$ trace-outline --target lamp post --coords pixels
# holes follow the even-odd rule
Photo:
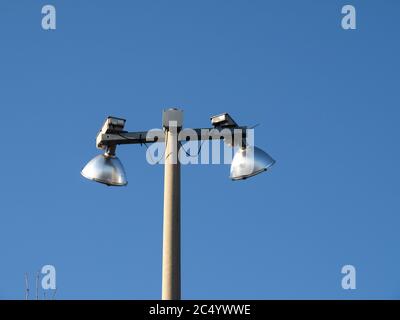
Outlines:
[[[230,146],[238,146],[239,148],[232,161],[230,176],[232,180],[242,180],[265,171],[271,167],[275,162],[269,155],[257,147],[249,146],[246,142],[247,127],[241,127],[226,113],[211,117],[212,128],[183,130],[183,111],[175,108],[163,111],[163,130],[158,131],[130,132],[124,131],[125,119],[113,117],[108,117],[96,138],[96,147],[105,150],[104,154],[96,156],[82,169],[81,173],[85,178],[111,186],[127,186],[126,174],[121,162],[116,156],[116,146],[124,144],[137,144],[161,142],[165,143],[164,160],[164,199],[162,277],[162,300],[179,300],[181,296],[181,258],[180,254],[181,232],[180,205],[181,201],[179,147],[180,141],[186,141],[188,136],[193,140],[212,140],[228,138]],[[220,134],[222,129],[228,137]],[[239,136],[239,143],[234,143]]]
[[[164,112],[163,121],[163,125],[165,132],[164,173],[164,202],[163,225],[163,245],[162,268],[162,300],[179,300],[181,296],[181,292],[180,285],[181,281],[180,258],[180,238],[181,234],[180,203],[181,192],[180,187],[180,163],[178,157],[178,137],[179,131],[182,127],[182,111],[173,109]]]

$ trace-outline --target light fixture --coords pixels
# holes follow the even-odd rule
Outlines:
[[[159,134],[155,134],[154,130],[131,132],[124,131],[125,119],[110,116],[106,120],[96,138],[96,147],[106,152],[95,157],[84,167],[81,173],[85,178],[111,186],[125,186],[127,182],[124,169],[121,162],[115,155],[116,145],[139,145],[163,142],[165,146],[164,159],[164,193],[162,275],[162,300],[179,300],[181,296],[181,187],[181,166],[179,161],[179,145],[189,136],[194,140],[199,140],[203,141],[224,139],[224,143],[232,147],[240,146],[232,161],[230,178],[234,180],[246,179],[266,170],[274,164],[275,160],[259,148],[247,145],[248,127],[238,125],[228,113],[223,113],[211,117],[212,128],[205,128],[183,129],[183,111],[176,108],[171,108],[163,111],[163,130],[157,130]],[[229,136],[221,135],[222,131]],[[175,164],[172,159],[178,159]]]
[[[119,158],[115,156],[115,148],[108,148],[106,152],[103,154],[98,155],[88,162],[81,172],[82,176],[90,180],[105,184],[109,186],[123,186],[127,185],[127,181],[125,171],[123,166]]]
[[[256,175],[265,171],[273,165],[275,161],[272,157],[258,147],[253,146],[247,146],[239,148],[235,154],[231,164],[230,177],[233,180],[242,180]]]

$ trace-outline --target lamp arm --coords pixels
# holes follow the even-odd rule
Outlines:
[[[165,141],[165,135],[164,130],[160,129],[152,129],[154,130],[135,132],[126,132],[124,131],[112,133],[107,133],[99,132],[96,139],[96,146],[100,149],[108,149],[106,147],[124,144],[146,144]],[[245,141],[247,127],[238,127],[236,128],[206,128],[186,129],[182,129],[179,134],[179,141],[183,141],[216,140],[216,139],[223,140],[231,139],[230,143],[233,141]]]

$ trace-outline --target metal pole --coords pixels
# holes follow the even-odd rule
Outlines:
[[[165,130],[165,146],[164,200],[163,233],[163,250],[162,273],[162,300],[180,300],[181,296],[181,281],[180,240],[180,165],[178,155],[179,148],[178,145],[178,128],[175,121],[175,125],[164,126]],[[173,116],[167,119],[176,121]],[[171,109],[172,112],[177,111],[176,109]]]

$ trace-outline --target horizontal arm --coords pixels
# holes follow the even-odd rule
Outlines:
[[[159,129],[153,129],[153,130],[138,132],[128,132],[106,133],[100,132],[96,139],[96,144],[97,148],[102,149],[112,146],[123,144],[140,144],[160,142],[165,142],[165,135],[163,130]],[[213,140],[218,139],[222,140],[227,138],[236,140],[233,141],[245,140],[247,127],[238,127],[236,128],[220,128],[222,129],[213,128],[182,129],[179,133],[179,141]]]

